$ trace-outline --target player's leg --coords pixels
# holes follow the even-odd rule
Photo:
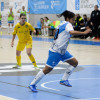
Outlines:
[[[77,67],[78,63],[78,61],[67,51],[63,57],[62,56],[62,61],[69,63],[69,65],[66,70],[60,82],[60,84],[65,85],[69,87],[72,87],[69,83],[68,79],[71,74],[72,74],[73,70]]]
[[[38,91],[36,90],[36,86],[35,85],[47,74],[52,71],[53,68],[59,63],[61,56],[57,53],[56,53],[49,51],[49,56],[47,61],[46,64],[45,68],[38,73],[35,77],[34,79],[31,83],[29,87],[33,92],[34,92]]]
[[[14,20],[11,21],[12,29],[14,25]]]
[[[12,30],[14,26],[14,22],[12,22],[11,26],[12,24]]]
[[[50,73],[53,68],[48,67],[50,66],[45,66],[45,68],[38,73],[35,77],[33,81],[31,83],[29,87],[33,92],[37,92],[36,88],[36,84],[47,74],[49,73],[49,71]]]
[[[21,66],[21,51],[16,50],[16,58],[17,64],[12,68],[20,68]]]
[[[12,22],[8,21],[8,34],[10,34],[10,23]]]
[[[40,70],[37,65],[36,62],[35,58],[34,57],[31,52],[32,50],[32,39],[30,40],[26,43],[26,51],[29,58],[34,66],[36,70]]]
[[[34,57],[31,52],[32,50],[32,48],[26,48],[26,51],[29,58],[34,66],[34,67],[36,70],[40,70],[37,65],[36,62],[35,58]]]
[[[17,64],[12,68],[20,68],[22,66],[21,63],[21,51],[23,51],[25,47],[25,45],[27,44],[18,42],[16,49],[16,56]]]

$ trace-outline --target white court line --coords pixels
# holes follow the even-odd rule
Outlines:
[[[100,98],[89,98],[87,99],[74,99],[77,100],[100,100]]]
[[[0,100],[18,100],[16,99],[5,96],[0,95]]]
[[[62,91],[57,89],[47,87],[44,85],[54,82],[59,81],[61,80],[57,80],[53,81],[49,81],[41,84],[41,87],[52,90],[57,91]],[[90,80],[88,79],[92,80],[90,79],[96,80],[100,79],[100,78],[79,78],[75,79],[68,79],[71,80]],[[87,99],[74,99],[77,100],[100,100],[100,98],[89,98]]]
[[[49,88],[45,86],[46,84],[58,81],[60,80],[54,80],[56,81],[51,81],[43,83],[40,85],[44,88],[49,89],[57,91],[61,91],[60,90],[51,88]]]
[[[10,65],[6,66],[8,65],[1,67],[0,68],[1,75],[3,72],[18,72],[29,71],[33,71],[34,70],[35,72],[35,67],[34,69],[33,65],[22,65],[20,69],[13,69],[12,67],[16,65]],[[37,66],[41,69],[40,70],[46,66],[44,65],[39,65]],[[58,67],[53,68],[56,69],[65,69],[67,68]],[[11,69],[12,69],[12,70],[11,71]]]

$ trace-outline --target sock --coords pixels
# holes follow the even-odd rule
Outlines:
[[[17,64],[17,65],[21,65],[21,56],[16,56]]]
[[[8,33],[10,33],[10,27],[8,25]]]
[[[64,74],[62,78],[62,80],[68,80],[69,77],[72,73],[75,68],[76,67],[74,67],[71,65],[69,65]]]
[[[29,57],[35,68],[37,65],[35,59],[31,53],[31,57],[30,55]]]
[[[36,85],[45,75],[42,70],[35,76],[35,77],[33,81],[32,81],[30,85]]]

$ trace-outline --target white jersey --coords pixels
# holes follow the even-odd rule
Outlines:
[[[70,33],[69,32],[74,30],[72,24],[66,21],[63,21],[56,29],[56,30],[53,42],[50,49],[49,50],[53,52],[57,52],[63,55],[64,54],[65,54],[67,47],[69,43],[70,37]]]

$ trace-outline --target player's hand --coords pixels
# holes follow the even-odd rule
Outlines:
[[[91,32],[93,30],[90,29],[88,29],[84,31],[84,34],[87,34]]]
[[[90,24],[93,26],[93,25],[92,21]]]
[[[33,33],[36,34],[36,30],[35,29]]]
[[[14,46],[14,42],[11,42],[11,47],[13,47]]]

